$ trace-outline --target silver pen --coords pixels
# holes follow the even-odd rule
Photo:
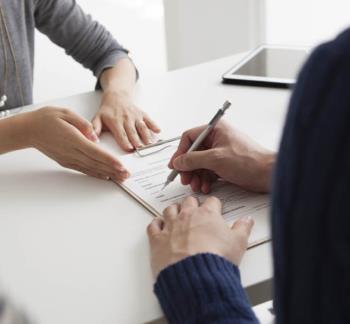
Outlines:
[[[224,114],[227,109],[232,105],[229,101],[225,101],[222,108],[218,110],[216,114],[212,119],[207,126],[197,138],[193,143],[187,152],[188,153],[197,150],[199,147],[203,142],[207,136],[216,125]],[[172,182],[173,182],[179,173],[177,170],[173,170],[169,175],[162,189],[163,190]]]

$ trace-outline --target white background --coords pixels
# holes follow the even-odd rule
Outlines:
[[[304,45],[313,45],[333,37],[340,31],[350,25],[350,0],[266,0],[266,38],[268,43]]]
[[[141,82],[144,75],[160,73],[167,70],[166,54],[163,1],[159,0],[78,0],[84,9],[105,25],[122,44],[131,50],[132,55],[141,73]],[[266,29],[266,42],[276,44],[299,45],[314,45],[335,35],[341,30],[350,24],[350,0],[266,0],[266,5],[264,10],[265,22],[261,29]],[[37,34],[35,69],[34,100],[38,102],[82,92],[93,90],[95,81],[90,72],[85,70],[64,54],[64,52],[53,45],[43,35]],[[207,15],[211,5],[217,7],[222,0],[207,1],[205,6],[196,9],[196,15]],[[207,32],[219,17],[215,18],[203,28],[203,33]],[[230,41],[235,41],[229,37],[230,33],[227,30],[217,38],[226,38]],[[232,1],[232,10],[239,9],[238,2]],[[263,8],[262,4],[264,0],[256,0],[256,4]],[[228,55],[227,49],[222,49],[222,55]],[[195,0],[187,0],[189,7]],[[245,21],[242,29],[247,27]],[[185,20],[178,23],[185,24]],[[216,47],[216,55],[219,55]],[[257,23],[253,21],[248,23]]]

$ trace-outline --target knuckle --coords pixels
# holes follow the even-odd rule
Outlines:
[[[169,214],[170,211],[175,207],[177,206],[174,204],[173,204],[164,209],[164,210],[163,214],[166,215],[164,214]]]
[[[189,208],[185,209],[183,209],[179,214],[178,218],[181,220],[188,219],[192,217],[193,213],[193,209]]]
[[[218,198],[214,196],[211,196],[208,198],[207,199],[210,204],[210,206],[217,207],[215,206],[220,206],[221,208],[222,204],[219,198]]]
[[[153,222],[151,223],[147,226],[147,230],[148,236],[151,236],[149,237],[153,236],[152,233],[153,235],[152,227]]]
[[[132,117],[129,113],[125,112],[122,114],[122,116],[123,120],[127,122],[128,122],[132,121]]]
[[[216,210],[213,207],[213,206],[206,204],[207,205],[202,205],[201,208],[202,214],[210,214],[214,212]]]
[[[212,160],[215,161],[219,161],[223,160],[224,156],[224,151],[220,149],[214,149],[214,151],[213,149],[211,153],[212,157]]]
[[[92,131],[92,125],[87,122],[84,121],[82,124],[81,129],[82,127],[82,131],[88,133]]]
[[[186,197],[184,200],[184,202],[188,203],[192,203],[190,204],[195,203],[197,202],[197,199],[194,197],[193,196],[189,196],[190,197]]]
[[[190,162],[190,158],[189,160],[188,155],[184,154],[180,156],[179,155],[178,161],[183,165],[188,165]]]
[[[185,154],[181,155],[183,156],[180,156],[179,160],[180,160],[181,165],[186,166],[186,167],[191,169],[195,167],[194,162],[189,155]]]
[[[139,127],[142,131],[148,131],[148,128],[142,120],[141,123],[140,121],[138,125]]]
[[[57,108],[58,112],[59,112],[64,115],[68,115],[73,113],[69,110],[70,109],[65,108]]]

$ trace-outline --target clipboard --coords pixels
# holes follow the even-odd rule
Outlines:
[[[164,154],[166,149],[174,147],[173,143],[178,142],[182,137],[175,137],[169,139],[163,140],[159,140],[155,143],[144,146],[135,150],[135,152],[128,155],[127,156],[139,159],[146,159],[150,157],[154,156],[158,154]],[[144,198],[140,195],[136,193],[123,183],[116,183],[122,189],[142,206],[155,217],[162,217],[162,213],[160,212],[151,204]],[[270,235],[265,235],[260,238],[249,243],[248,249],[258,246],[272,240],[271,239]],[[266,226],[268,227],[270,226],[270,222],[266,220]]]

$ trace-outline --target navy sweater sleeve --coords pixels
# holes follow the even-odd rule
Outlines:
[[[230,262],[223,258],[212,254],[199,254],[188,258],[168,267],[161,272],[155,285],[154,289],[165,315],[170,323],[228,323],[249,324],[258,322],[251,308],[248,300],[240,281],[240,276],[238,268]]]

